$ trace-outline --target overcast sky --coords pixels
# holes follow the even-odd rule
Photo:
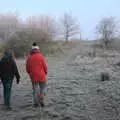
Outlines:
[[[49,15],[56,17],[57,17],[61,16],[64,12],[71,11],[74,16],[77,17],[80,23],[82,31],[82,35],[84,38],[88,38],[90,39],[94,38],[95,35],[94,34],[96,24],[98,23],[101,18],[109,16],[113,16],[120,20],[120,0],[0,0],[0,12],[3,13],[14,11],[18,11],[23,19],[27,17],[27,16],[34,15],[46,14]]]

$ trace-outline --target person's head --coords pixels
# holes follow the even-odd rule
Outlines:
[[[32,49],[38,49],[39,51],[39,47],[36,42],[33,42],[32,47]]]
[[[4,54],[4,56],[13,57],[13,54],[12,49],[5,49]]]

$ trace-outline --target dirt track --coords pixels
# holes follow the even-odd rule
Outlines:
[[[39,108],[36,109],[32,107],[32,89],[29,77],[28,76],[25,71],[24,64],[25,64],[23,60],[19,60],[17,61],[21,75],[22,76],[21,83],[18,85],[14,84],[13,89],[12,102],[13,110],[8,112],[3,109],[3,104],[2,106],[3,101],[1,97],[0,114],[0,120],[120,120],[120,115],[119,117],[120,109],[120,84],[119,77],[120,79],[119,73],[120,70],[106,64],[105,66],[109,71],[110,69],[111,80],[109,81],[101,82],[100,80],[99,71],[102,70],[104,65],[103,60],[99,59],[95,63],[85,62],[84,61],[85,61],[83,57],[81,58],[83,61],[80,61],[76,60],[76,57],[79,53],[78,49],[74,49],[67,54],[55,59],[56,58],[48,58],[49,65],[49,69],[48,80],[49,80],[47,90],[47,95],[45,101],[47,106],[43,109]],[[0,89],[1,91],[1,96],[2,94],[2,85]],[[98,64],[101,63],[103,64]]]

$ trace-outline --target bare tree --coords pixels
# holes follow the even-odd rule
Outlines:
[[[30,29],[36,29],[34,28],[41,30],[39,31],[44,31],[41,33],[45,33],[45,36],[42,34],[44,37],[46,37],[44,36],[51,38],[49,39],[54,39],[55,36],[57,31],[56,28],[55,22],[51,17],[43,15],[42,17],[42,15],[40,16],[36,17],[38,16],[32,16],[27,19],[28,27],[32,28]]]
[[[61,26],[60,30],[62,34],[63,35],[66,42],[68,42],[69,38],[74,37],[72,36],[80,34],[80,29],[79,24],[75,18],[69,13],[65,13],[62,18],[61,21]]]
[[[15,33],[15,31],[17,31],[19,29],[20,25],[19,19],[17,15],[13,13],[9,13],[7,14],[0,14],[0,39],[4,42],[6,42],[8,40],[9,36]]]
[[[96,28],[97,32],[97,33],[102,41],[103,41],[103,43],[105,46],[106,47],[111,44],[112,40],[116,37],[116,34],[118,30],[117,26],[117,22],[116,22],[115,18],[111,17],[106,17],[108,18],[103,18],[99,23]]]

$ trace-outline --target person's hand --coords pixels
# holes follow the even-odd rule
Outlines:
[[[18,83],[19,85],[20,79],[17,79],[16,83],[17,81],[17,85]]]

